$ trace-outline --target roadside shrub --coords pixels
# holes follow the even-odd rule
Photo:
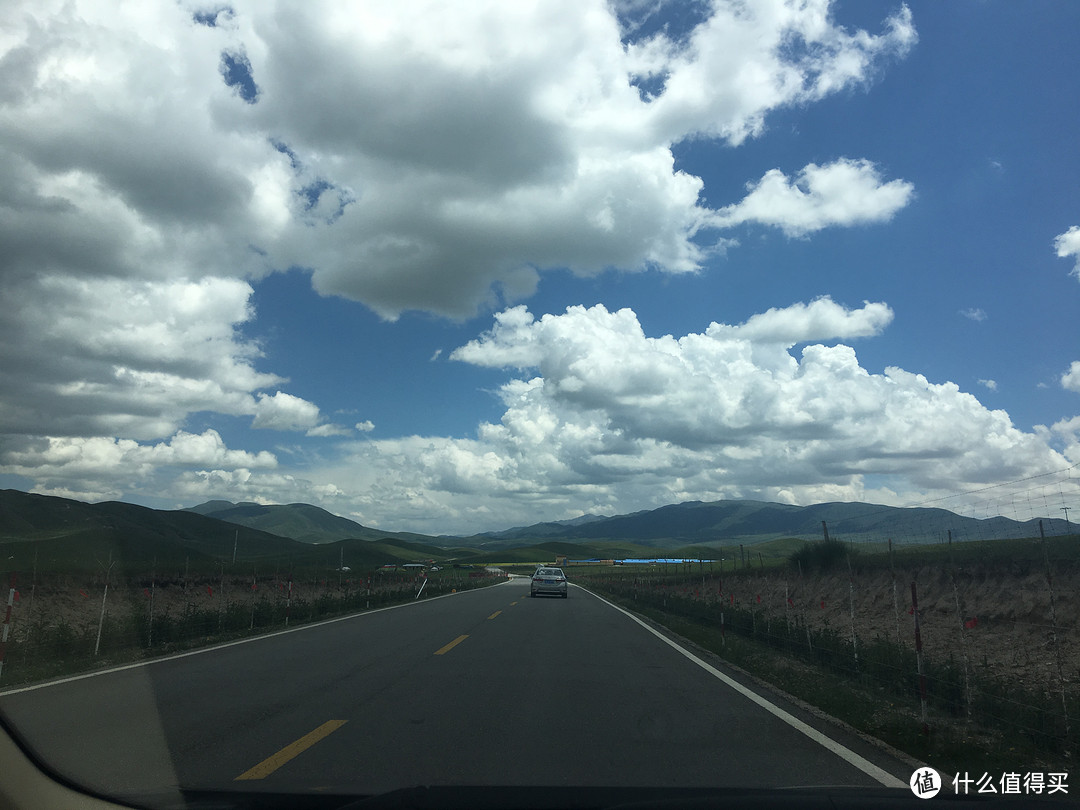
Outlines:
[[[805,573],[812,570],[825,571],[830,571],[846,563],[848,555],[853,555],[858,552],[841,541],[829,539],[808,543],[791,555],[789,560],[792,567],[800,567]]]

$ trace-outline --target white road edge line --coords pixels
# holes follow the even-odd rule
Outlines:
[[[725,684],[752,701],[795,729],[832,752],[877,781],[885,787],[900,788],[908,787],[908,783],[901,780],[852,751],[729,677],[644,622],[626,610],[578,584],[576,587],[588,593],[629,618]]]
[[[347,620],[355,619],[381,612],[427,603],[441,599],[477,591],[483,589],[469,589],[426,599],[422,602],[412,601],[380,608],[372,609],[311,623],[306,623],[296,627],[252,636],[236,640],[161,657],[67,677],[9,690],[0,690],[0,697],[18,694],[100,676],[216,651],[231,647],[310,629]],[[507,583],[503,582],[490,587],[497,587]]]

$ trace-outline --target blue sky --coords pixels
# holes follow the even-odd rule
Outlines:
[[[171,509],[213,499],[314,503],[368,525],[438,534],[488,530],[587,513],[617,514],[683,500],[747,497],[796,503],[843,500],[964,507],[966,493],[1033,479],[1053,489],[1052,511],[1075,504],[1080,456],[1080,50],[1080,6],[1054,2],[762,3],[612,3],[568,1],[541,5],[392,3],[138,3],[119,15],[110,3],[18,3],[0,43],[0,282],[8,305],[0,325],[0,486],[94,501],[116,499]]]

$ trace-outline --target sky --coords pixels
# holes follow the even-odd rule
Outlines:
[[[945,505],[1010,482],[1050,482],[1050,513],[1080,503],[1080,3],[997,0],[678,2],[580,0],[441,2],[12,0],[0,28],[0,487],[80,499],[180,508],[211,500],[312,503],[374,528],[458,535],[592,514],[614,515],[685,501],[748,498],[798,504],[832,501]]]

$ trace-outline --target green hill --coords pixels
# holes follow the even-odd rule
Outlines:
[[[211,501],[189,510],[167,511],[116,502],[94,504],[10,490],[0,490],[0,568],[26,570],[36,565],[57,570],[85,570],[106,565],[110,556],[133,570],[159,567],[300,566],[329,572],[343,565],[353,570],[369,570],[388,563],[435,561],[471,564],[550,561],[562,555],[573,560],[639,558],[658,556],[733,560],[744,555],[748,564],[786,557],[807,541],[820,539],[824,520],[833,538],[857,543],[868,552],[891,538],[898,546],[941,543],[949,536],[957,542],[1038,536],[1038,520],[1020,523],[1002,518],[975,520],[938,509],[905,509],[857,503],[832,503],[801,507],[752,501],[691,502],[615,517],[539,524],[535,536],[528,527],[464,538],[433,537],[372,529],[308,504],[266,505]],[[1047,535],[1062,534],[1067,525],[1061,519],[1045,518]]]
[[[431,538],[413,533],[387,531],[366,527],[354,521],[333,514],[319,507],[310,504],[298,503],[283,505],[266,505],[247,502],[239,503],[217,500],[207,502],[186,510],[208,517],[260,530],[306,543],[321,544],[347,539],[378,540],[389,538],[408,542],[415,540],[423,541]]]
[[[227,566],[278,565],[337,569],[342,560],[355,569],[372,568],[388,563],[408,562],[427,555],[434,547],[401,545],[397,539],[383,544],[357,538],[318,546],[187,511],[156,510],[118,502],[88,504],[73,500],[0,489],[0,564],[5,571],[81,571],[103,569],[111,558],[121,571],[175,570],[208,571]]]

